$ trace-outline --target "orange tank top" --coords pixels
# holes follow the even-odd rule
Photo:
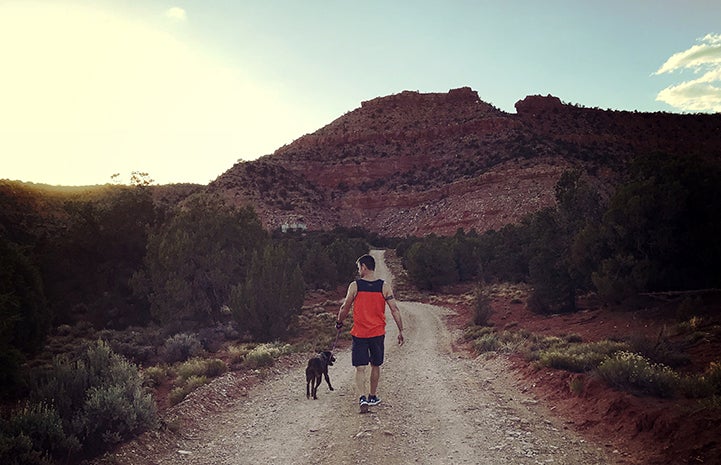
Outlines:
[[[353,309],[353,325],[351,329],[351,335],[361,338],[369,338],[384,335],[386,322],[385,315],[385,309],[386,303],[383,293],[384,280],[368,281],[360,279],[356,280],[357,290],[357,294],[354,300]]]

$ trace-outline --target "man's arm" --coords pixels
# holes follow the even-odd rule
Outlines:
[[[348,315],[350,311],[353,302],[357,294],[357,285],[354,280],[348,287],[347,294],[343,302],[340,307],[337,317],[337,322],[342,324],[345,319]]]
[[[390,309],[393,318],[398,328],[398,344],[403,346],[404,342],[403,329],[403,325],[401,316],[399,308],[396,301],[391,287],[388,283],[384,283],[383,288],[383,294],[386,301]]]

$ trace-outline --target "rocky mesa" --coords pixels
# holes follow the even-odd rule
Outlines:
[[[721,160],[721,114],[645,113],[597,109],[568,104],[553,96],[529,96],[516,103],[516,114],[506,113],[481,100],[477,92],[465,86],[445,93],[422,93],[410,91],[369,100],[329,124],[255,161],[239,162],[207,187],[236,205],[253,205],[268,229],[299,223],[312,230],[356,226],[390,236],[437,234],[448,235],[461,228],[481,232],[519,221],[523,216],[553,204],[555,183],[565,170],[580,169],[605,193],[622,177],[627,162],[640,154],[703,154]]]

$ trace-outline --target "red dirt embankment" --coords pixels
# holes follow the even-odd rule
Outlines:
[[[697,399],[643,397],[613,389],[592,374],[578,374],[534,365],[518,354],[511,356],[512,365],[529,392],[541,399],[572,429],[579,431],[601,444],[614,445],[633,455],[638,464],[721,464],[721,410],[705,408]],[[612,310],[600,307],[592,303],[578,313],[547,316],[532,313],[517,295],[494,298],[490,323],[498,330],[524,330],[543,335],[554,336],[578,335],[585,342],[613,339],[646,338],[653,341],[668,336],[677,321],[664,316],[669,314],[659,306],[633,311]],[[702,323],[712,336],[685,350],[691,361],[684,369],[688,372],[703,372],[711,361],[718,361],[721,354],[721,340],[716,319],[707,316]],[[464,327],[472,320],[472,306],[461,299],[440,297],[459,314],[449,320],[449,325]]]

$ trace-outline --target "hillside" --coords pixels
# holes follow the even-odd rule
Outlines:
[[[721,115],[688,115],[601,110],[565,104],[554,96],[530,96],[516,103],[517,114],[506,113],[480,100],[476,91],[466,87],[443,93],[404,92],[370,100],[315,132],[302,137],[271,154],[251,162],[239,162],[207,187],[236,204],[253,204],[267,228],[276,228],[285,223],[303,223],[310,229],[325,229],[337,226],[361,226],[385,235],[453,234],[458,228],[482,230],[498,229],[554,202],[554,185],[562,172],[575,168],[586,172],[602,192],[607,192],[619,178],[627,161],[641,154],[703,154],[716,157],[721,153]]]

